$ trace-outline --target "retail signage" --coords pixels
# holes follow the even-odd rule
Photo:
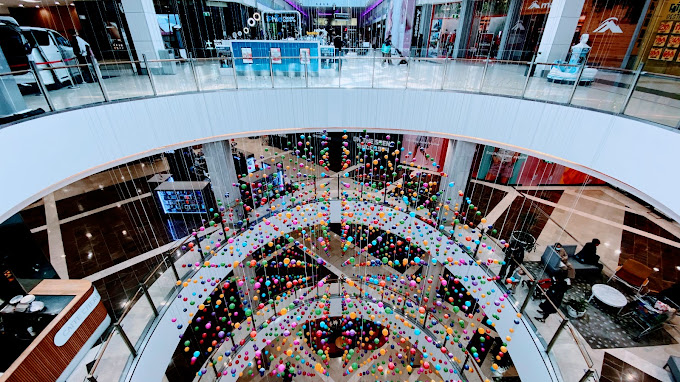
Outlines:
[[[300,48],[300,62],[303,64],[309,64],[310,62],[310,49],[308,48]]]
[[[281,64],[282,62],[281,48],[276,47],[272,47],[271,49],[270,47],[270,55],[272,62],[272,64]]]
[[[547,0],[541,1],[534,0],[530,2],[526,1],[525,0],[522,12],[523,15],[532,14],[546,14],[551,10],[552,1]]]
[[[599,23],[601,24],[591,33],[604,33],[608,31],[612,33],[617,34],[623,33],[622,29],[618,26],[618,17],[611,17]]]
[[[297,20],[296,15],[290,14],[286,15],[276,14],[269,14],[265,16],[265,21],[268,22],[297,22]]]
[[[89,316],[97,306],[101,300],[101,298],[96,288],[95,287],[92,294],[77,310],[67,321],[61,329],[56,334],[54,338],[54,344],[59,347],[63,346],[72,336]]]
[[[243,60],[242,60],[244,64],[252,64],[253,60],[252,49],[248,47],[245,47],[241,48],[241,53]]]

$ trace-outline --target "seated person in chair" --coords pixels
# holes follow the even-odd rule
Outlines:
[[[569,261],[569,257],[566,251],[562,246],[561,243],[555,243],[554,248],[560,257],[561,261],[565,264],[562,269],[567,271],[567,277],[572,280],[575,278],[575,270],[573,266]]]
[[[600,258],[596,252],[600,242],[596,237],[590,242],[585,244],[581,251],[574,256],[576,260],[583,264],[586,264],[598,266],[601,272],[603,265],[598,262]]]

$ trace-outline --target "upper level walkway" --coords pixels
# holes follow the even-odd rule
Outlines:
[[[678,180],[663,173],[680,140],[676,130],[680,117],[676,77],[599,67],[593,82],[554,83],[539,75],[546,64],[524,62],[411,58],[406,66],[393,59],[392,65],[375,56],[345,56],[341,63],[312,58],[307,66],[284,64],[295,58],[284,58],[282,65],[265,58],[255,58],[252,67],[237,60],[235,71],[231,62],[209,59],[193,61],[167,60],[147,62],[152,71],[138,71],[139,63],[102,64],[93,69],[100,81],[23,96],[29,108],[41,107],[51,112],[4,126],[0,131],[0,142],[10,149],[2,150],[0,179],[13,182],[0,203],[0,221],[40,197],[85,176],[137,158],[183,146],[241,136],[301,131],[365,130],[427,134],[506,147],[578,169],[641,197],[676,220],[680,217],[680,201],[674,196]],[[16,152],[27,153],[18,162]],[[73,72],[88,69],[80,65]]]

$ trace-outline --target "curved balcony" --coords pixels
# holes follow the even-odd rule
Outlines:
[[[220,67],[220,61],[162,61],[155,64],[178,66],[176,75],[136,75],[131,66],[117,69],[96,83],[53,91],[63,95],[62,107],[73,108],[17,122],[0,129],[0,142],[28,152],[16,166],[3,166],[0,179],[12,179],[15,185],[1,200],[0,217],[4,219],[44,195],[81,178],[128,161],[186,145],[243,136],[278,133],[283,131],[362,130],[427,134],[508,148],[565,165],[603,180],[649,202],[671,218],[680,219],[680,201],[675,196],[676,178],[661,175],[660,170],[680,142],[680,136],[675,130],[651,121],[668,121],[669,126],[680,120],[679,102],[671,97],[654,96],[640,90],[675,85],[675,79],[650,75],[611,69],[618,81],[596,81],[588,86],[550,83],[532,73],[533,63],[413,59],[410,65],[383,67],[379,59],[372,58],[344,58],[341,70],[322,71],[317,77],[294,71],[241,71]],[[16,163],[15,150],[1,150],[0,159],[5,163]],[[125,102],[104,102],[99,89],[107,89],[107,100],[129,100]],[[31,95],[28,103],[43,99],[37,95]],[[50,166],[54,158],[60,158],[59,166]],[[602,69],[597,72],[602,77],[608,70]],[[78,107],[93,102],[94,107]],[[56,95],[51,103],[58,104]]]

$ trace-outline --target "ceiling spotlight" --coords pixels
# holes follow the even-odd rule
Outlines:
[[[678,265],[677,267],[676,265],[676,270],[680,271],[680,265]]]
[[[88,239],[91,238],[92,238],[92,234],[88,232],[88,233],[85,234],[85,235]]]
[[[657,267],[653,267],[653,269],[655,272],[659,272],[661,270]]]

